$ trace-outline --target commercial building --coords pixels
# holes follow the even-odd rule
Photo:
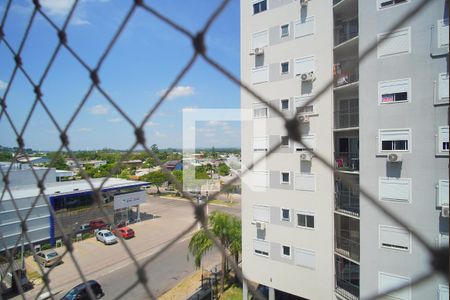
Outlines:
[[[429,269],[429,254],[411,234],[411,229],[424,236],[429,244],[448,248],[448,68],[448,0],[431,1],[415,16],[405,22],[389,36],[389,29],[419,3],[412,0],[390,1],[335,0],[331,1],[301,0],[241,0],[241,79],[290,119],[296,113],[300,120],[304,146],[288,139],[282,118],[247,92],[241,91],[241,108],[252,110],[253,121],[242,124],[242,162],[245,167],[250,165],[281,142],[281,147],[255,167],[244,182],[242,193],[243,273],[252,281],[269,287],[269,299],[281,299],[285,296],[313,299],[357,299],[388,291],[392,287],[410,282]],[[442,278],[436,277],[423,285],[411,287],[389,295],[397,299],[448,299],[448,286]],[[367,192],[412,227],[402,228],[378,210],[359,191]],[[376,42],[384,40],[360,62],[358,58]],[[331,169],[317,159],[318,154],[336,170]],[[310,98],[323,91],[313,103],[307,103]]]
[[[12,168],[8,175],[9,183],[9,189],[4,192],[0,204],[0,233],[5,244],[0,244],[0,252],[6,248],[11,248],[22,243],[27,244],[26,240],[20,240],[21,225],[18,213],[23,217],[28,214],[27,222],[27,233],[31,243],[40,243],[48,240],[53,245],[56,239],[63,235],[79,231],[81,225],[86,224],[95,219],[102,219],[106,222],[105,214],[116,224],[129,222],[140,221],[139,205],[145,202],[147,198],[146,192],[140,189],[144,186],[148,186],[148,182],[133,181],[115,178],[111,178],[104,182],[104,178],[91,179],[89,183],[83,180],[56,182],[56,169],[34,168],[36,174],[40,179],[48,171],[44,182],[46,198],[41,194],[31,169],[18,169]],[[101,190],[102,200],[102,211],[92,195],[92,188]],[[54,217],[50,212],[49,203],[55,212]],[[0,189],[4,191],[4,184],[3,179],[0,184]],[[61,226],[56,226],[56,218]]]

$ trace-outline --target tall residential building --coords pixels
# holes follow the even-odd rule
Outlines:
[[[304,146],[288,139],[283,119],[278,114],[245,91],[241,91],[241,107],[252,111],[252,121],[242,123],[242,164],[248,167],[280,142],[281,147],[255,167],[246,177],[242,192],[243,273],[249,280],[268,287],[269,299],[358,299],[385,292],[395,286],[408,283],[430,269],[429,254],[411,234],[411,230],[418,232],[432,247],[448,247],[448,157],[449,145],[447,113],[448,109],[448,0],[431,0],[415,17],[409,18],[389,36],[388,31],[406,14],[421,3],[417,0],[308,0],[242,0],[241,5],[241,79],[289,118],[295,115],[300,119]],[[423,285],[415,286],[390,294],[394,299],[448,299],[448,287],[444,278],[435,277]],[[366,197],[367,193],[410,226],[403,228],[374,207]],[[366,51],[378,41],[387,38],[366,56]],[[331,169],[318,159],[319,155],[336,170]],[[325,89],[313,103],[307,101]],[[364,54],[365,60],[357,59]]]

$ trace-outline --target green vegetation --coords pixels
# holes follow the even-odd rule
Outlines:
[[[222,300],[241,300],[243,299],[242,294],[242,288],[233,285],[227,289],[221,296],[219,299]]]
[[[218,172],[220,176],[228,176],[230,173],[230,168],[224,163],[220,163],[217,169],[218,169]]]
[[[142,176],[140,179],[148,182],[156,186],[157,188],[157,193],[160,194],[160,190],[159,189],[167,180],[166,176],[165,175],[162,171],[154,171],[156,172],[151,172],[147,174]]]

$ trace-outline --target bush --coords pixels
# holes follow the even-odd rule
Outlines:
[[[82,240],[94,237],[94,234],[89,232],[85,232],[87,233],[83,233],[82,236]]]
[[[42,251],[45,250],[51,249],[51,247],[50,243],[46,243],[41,245],[41,249]]]

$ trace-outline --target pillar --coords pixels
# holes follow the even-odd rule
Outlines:
[[[269,287],[269,295],[268,300],[275,300],[275,289],[271,287]]]

